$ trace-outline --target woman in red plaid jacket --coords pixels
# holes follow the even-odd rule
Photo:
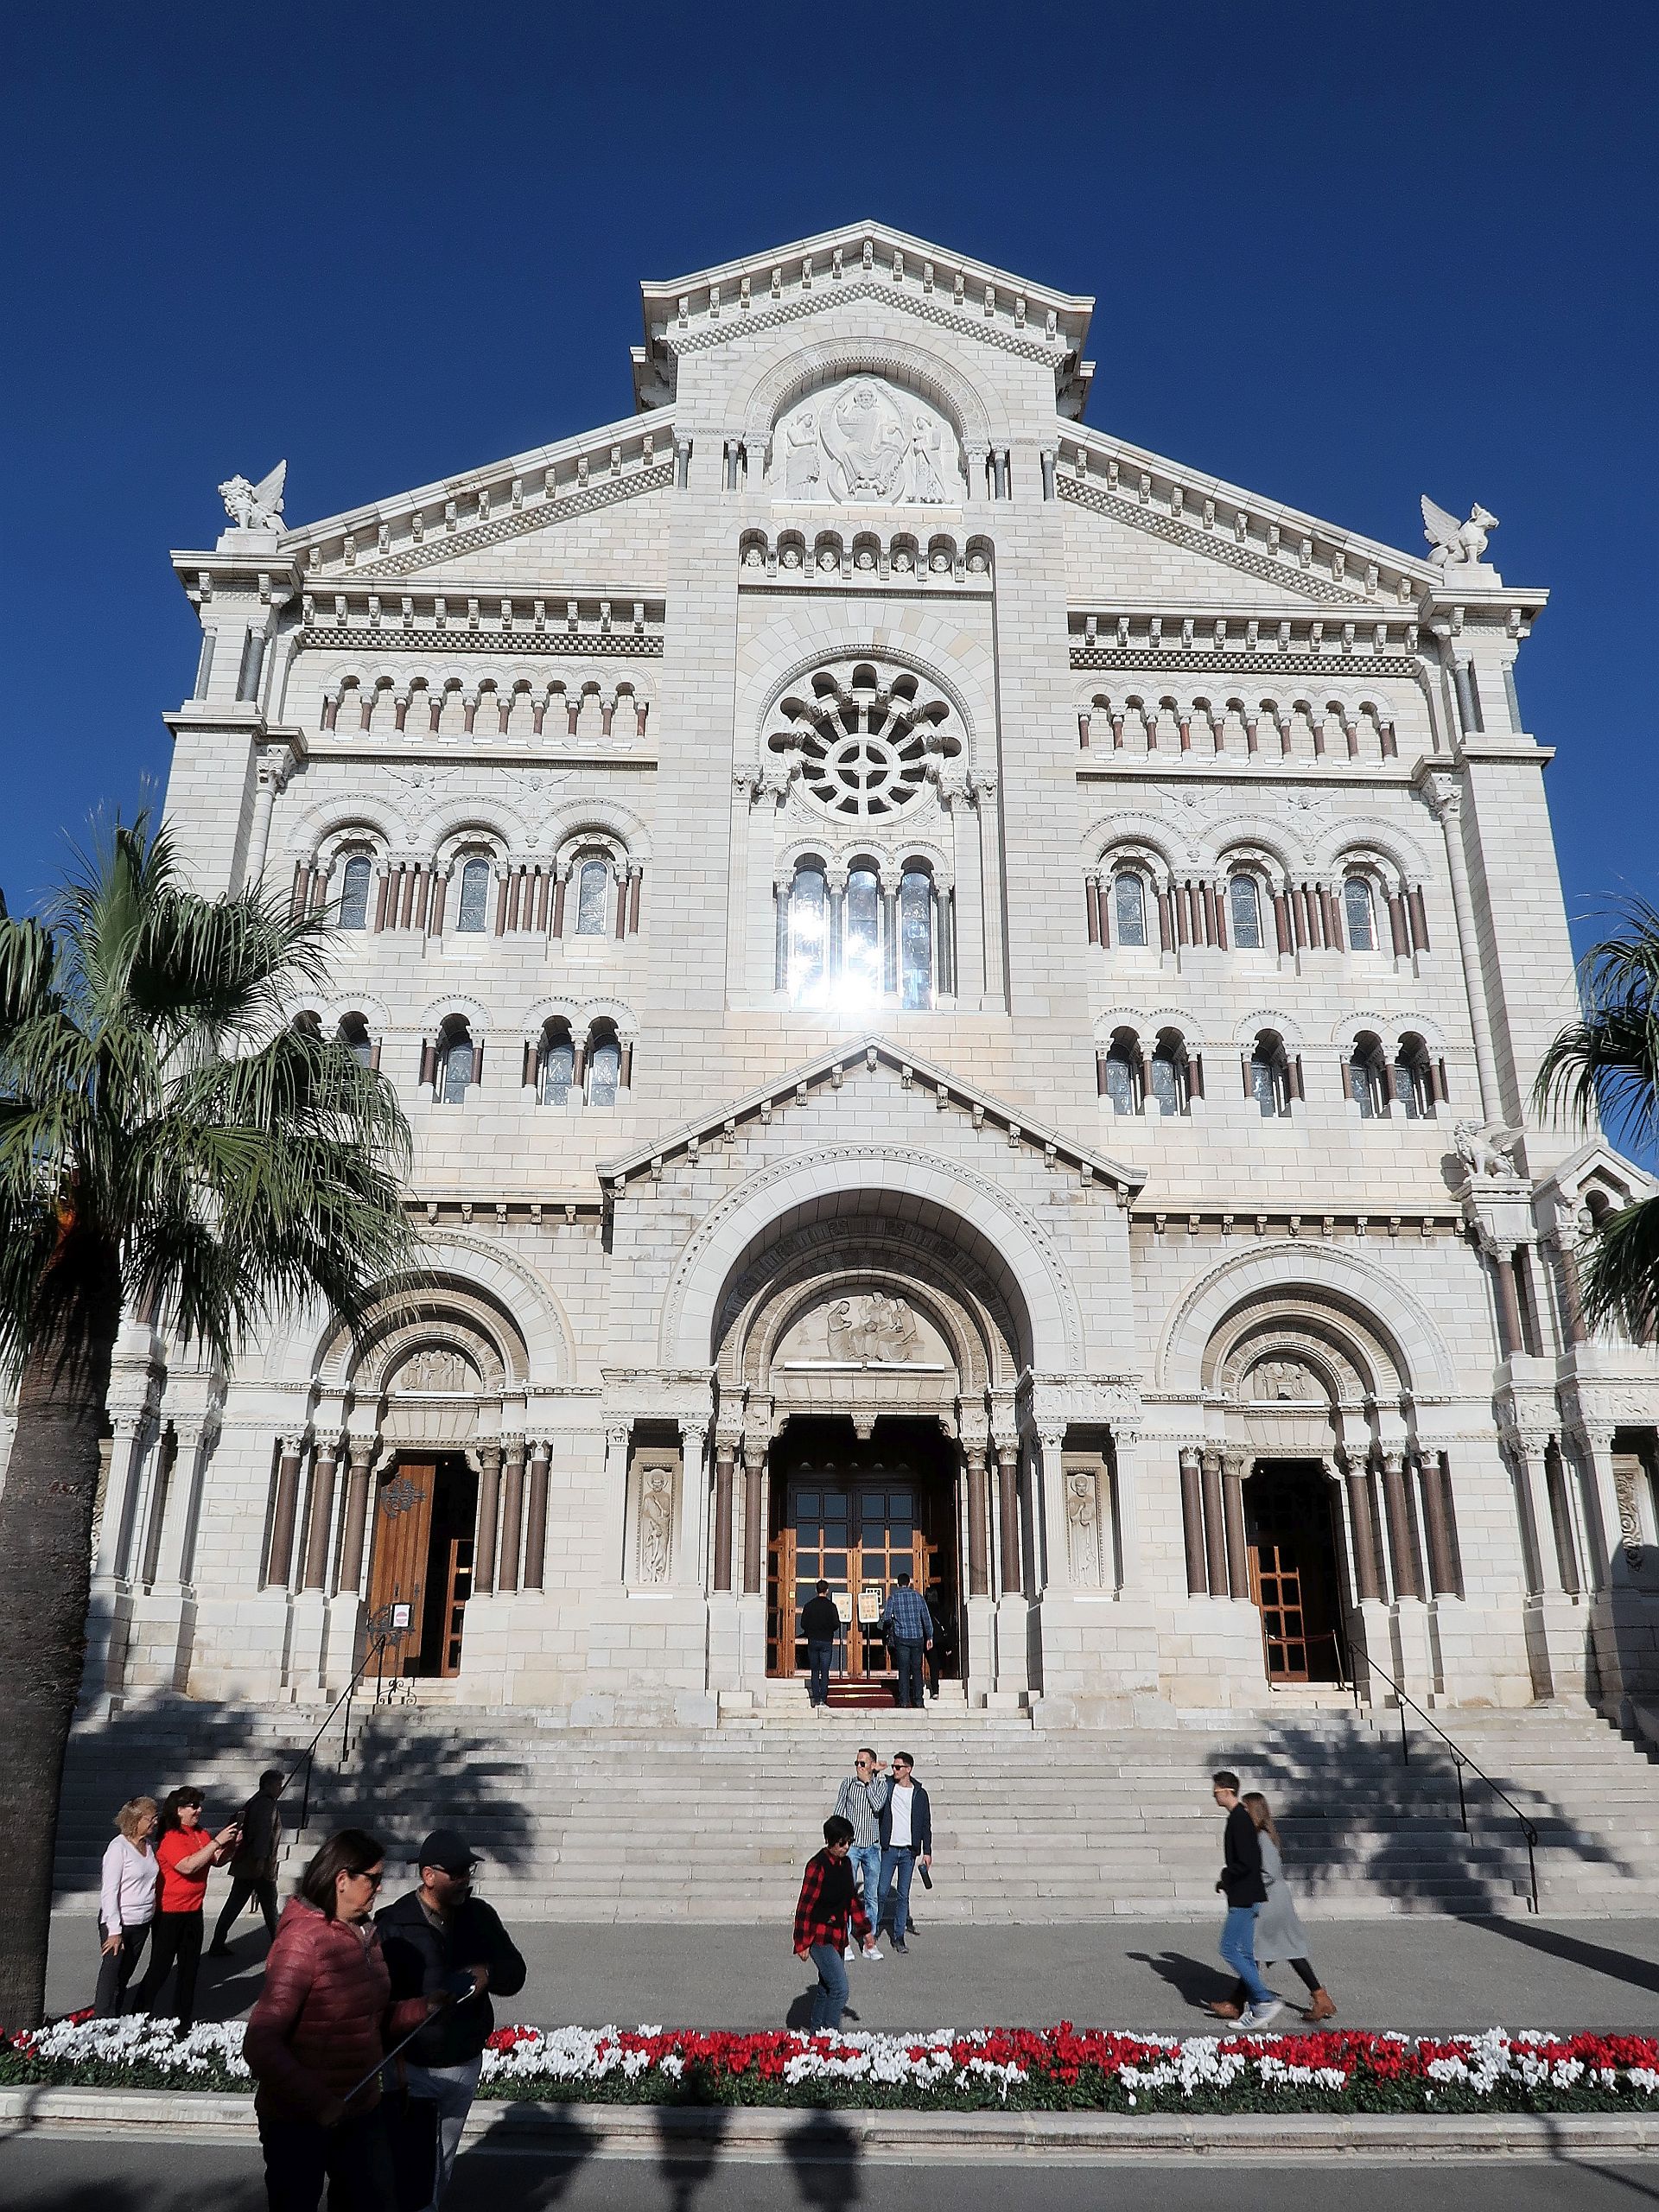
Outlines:
[[[823,1826],[826,1848],[813,1857],[805,1866],[794,1923],[795,1955],[813,1963],[819,1975],[810,2017],[811,2031],[838,2031],[849,1993],[842,1956],[850,1922],[861,1942],[868,1940],[869,1928],[848,1855],[855,1834],[850,1821],[832,1815]]]

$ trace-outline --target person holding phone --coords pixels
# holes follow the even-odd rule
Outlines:
[[[423,2158],[430,2158],[431,2193],[417,2201],[426,2212],[435,2212],[449,2184],[466,2119],[476,2093],[485,2044],[494,2025],[490,1993],[514,1997],[524,1987],[527,1967],[493,1909],[473,1893],[473,1872],[480,1861],[458,1832],[441,1829],[428,1835],[414,1856],[419,1885],[379,1911],[377,1922],[396,2002],[420,1996],[455,1999],[430,2018],[414,2040],[402,2067],[410,2107],[435,2107],[435,2130],[423,2133]],[[431,2130],[433,2111],[418,2115]]]
[[[186,2036],[194,2024],[197,1974],[202,1947],[203,1907],[210,1871],[228,1860],[240,1840],[240,1825],[234,1821],[212,1835],[202,1826],[203,1793],[188,1785],[171,1791],[162,1802],[156,1854],[159,1873],[158,1909],[154,1916],[150,1963],[134,1997],[134,2011],[151,2013],[169,1972],[176,1967],[175,2002],[178,2035]]]

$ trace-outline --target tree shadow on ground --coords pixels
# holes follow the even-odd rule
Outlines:
[[[1268,1800],[1282,1835],[1287,1877],[1300,1896],[1338,1898],[1357,1877],[1399,1904],[1420,1904],[1475,1916],[1488,1907],[1513,1906],[1527,1883],[1527,1852],[1519,1821],[1472,1773],[1465,1773],[1468,1833],[1460,1826],[1456,1767],[1448,1751],[1419,1726],[1411,1730],[1409,1759],[1389,1756],[1389,1739],[1357,1724],[1346,1738],[1326,1729],[1287,1726],[1269,1730],[1257,1745],[1239,1744],[1224,1756]],[[1618,1875],[1629,1871],[1617,1853],[1545,1792],[1498,1767],[1491,1777],[1517,1802],[1536,1830],[1540,1844]]]
[[[485,2133],[461,2153],[445,2202],[450,2212],[466,2212],[468,2207],[488,2208],[488,2212],[535,2212],[560,2202],[568,2194],[577,2174],[600,2150],[599,2133],[576,2115],[546,2106],[500,2106]]]
[[[818,2212],[838,2212],[863,2200],[859,2172],[861,2147],[859,2139],[845,2121],[829,2111],[815,2112],[786,2134],[783,2147],[801,2202]]]
[[[1659,1993],[1659,1963],[1540,1925],[1534,1918],[1482,1920],[1482,1931],[1499,1936],[1529,1948],[1573,1964],[1637,1988]]]

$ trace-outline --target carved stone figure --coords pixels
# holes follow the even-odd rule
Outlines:
[[[1480,1124],[1469,1119],[1455,1123],[1453,1136],[1455,1150],[1474,1174],[1513,1179],[1517,1173],[1511,1154],[1524,1131],[1496,1120]]]
[[[256,485],[239,474],[219,484],[217,488],[231,521],[237,529],[257,531],[281,531],[285,527],[283,516],[286,463],[285,458]]]
[[[1099,1577],[1099,1502],[1096,1476],[1084,1469],[1069,1472],[1065,1482],[1067,1521],[1071,1575],[1074,1582],[1083,1587],[1096,1584]]]
[[[640,1580],[646,1583],[662,1583],[668,1579],[671,1560],[673,1503],[673,1477],[667,1469],[647,1469],[642,1478],[639,1514],[639,1555]]]
[[[398,1373],[395,1387],[399,1392],[461,1393],[474,1390],[480,1379],[476,1370],[460,1351],[441,1346],[429,1346],[415,1353]]]
[[[919,1341],[916,1320],[906,1300],[877,1293],[836,1301],[830,1309],[826,1323],[830,1357],[849,1361],[877,1359],[889,1363],[905,1363],[914,1357]]]
[[[867,503],[941,505],[961,496],[962,464],[954,430],[931,406],[872,374],[859,374],[802,404],[780,419],[774,431],[771,468],[773,485],[789,499]]]
[[[790,498],[810,499],[816,494],[820,472],[817,412],[810,410],[787,426],[785,434],[785,490]]]
[[[1431,560],[1442,569],[1483,563],[1490,531],[1498,526],[1498,518],[1477,503],[1472,506],[1468,521],[1461,523],[1424,494],[1421,502],[1426,536],[1431,547]]]
[[[912,439],[909,495],[912,500],[922,504],[943,504],[949,499],[938,461],[942,442],[942,432],[926,416],[918,412],[914,418]]]
[[[1290,1358],[1263,1362],[1255,1370],[1252,1378],[1255,1399],[1264,1402],[1293,1402],[1315,1398],[1321,1395],[1313,1376],[1300,1362]]]

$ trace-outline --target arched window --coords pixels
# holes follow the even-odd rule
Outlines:
[[[1126,947],[1145,947],[1147,943],[1147,904],[1146,879],[1135,869],[1119,870],[1113,880],[1113,912],[1118,944]]]
[[[1264,1032],[1257,1035],[1248,1065],[1250,1094],[1263,1118],[1284,1117],[1289,1114],[1291,1096],[1288,1063],[1281,1040],[1272,1032]]]
[[[489,861],[480,857],[467,860],[462,871],[456,928],[461,932],[480,933],[486,930],[492,869]]]
[[[337,1027],[337,1039],[358,1062],[366,1069],[376,1065],[376,1052],[365,1018],[361,1013],[350,1013],[341,1017]]]
[[[346,859],[342,871],[338,925],[341,931],[360,931],[367,927],[368,906],[372,879],[372,863],[368,856],[356,853]]]
[[[1261,949],[1263,944],[1262,915],[1260,889],[1255,878],[1248,874],[1234,874],[1229,883],[1229,918],[1234,946],[1242,950]]]
[[[1142,1066],[1138,1037],[1131,1031],[1121,1030],[1115,1033],[1104,1063],[1105,1095],[1117,1115],[1132,1115],[1140,1112],[1142,1095]]]
[[[1190,1064],[1184,1040],[1178,1032],[1166,1030],[1160,1033],[1151,1065],[1152,1098],[1161,1116],[1179,1116],[1187,1113],[1190,1101]]]
[[[808,861],[797,868],[788,898],[788,930],[787,991],[791,1004],[801,1007],[817,1007],[823,1002],[827,976],[829,906],[827,879],[821,864]]]
[[[1394,1099],[1407,1120],[1433,1118],[1437,1094],[1432,1059],[1423,1038],[1412,1033],[1401,1036],[1392,1070]]]
[[[931,1007],[933,999],[933,887],[930,874],[912,867],[902,874],[899,899],[900,1005],[908,1010]]]
[[[308,1009],[300,1012],[292,1017],[289,1027],[293,1033],[320,1041],[321,1033],[320,1016],[313,1010]]]
[[[614,1106],[620,1085],[621,1051],[613,1030],[608,1023],[596,1025],[590,1033],[586,1076],[586,1099],[590,1106]]]
[[[881,898],[879,874],[868,866],[858,866],[849,870],[845,897],[843,937],[840,999],[850,1009],[874,1004],[880,995],[882,985]]]
[[[611,868],[604,860],[591,856],[582,862],[578,872],[575,933],[580,936],[605,936],[607,930],[608,896],[611,882]]]
[[[542,1104],[562,1107],[568,1103],[575,1081],[575,1052],[568,1023],[561,1020],[549,1022],[543,1031],[537,1071],[537,1095]]]
[[[1349,948],[1356,951],[1371,951],[1376,950],[1377,942],[1374,902],[1370,884],[1363,876],[1349,875],[1344,883],[1343,895],[1344,911]]]
[[[1376,1036],[1364,1032],[1356,1039],[1349,1059],[1349,1088],[1363,1120],[1385,1117],[1389,1110],[1389,1083],[1381,1046]]]
[[[463,1019],[453,1018],[444,1024],[438,1045],[436,1078],[438,1100],[445,1103],[462,1103],[467,1090],[475,1079],[476,1057],[468,1024]]]

